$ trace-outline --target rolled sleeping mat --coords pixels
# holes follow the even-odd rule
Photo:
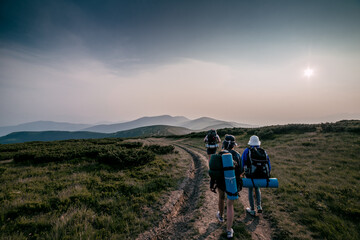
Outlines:
[[[247,188],[252,187],[256,186],[254,187],[267,188],[265,187],[272,188],[278,188],[279,185],[278,180],[277,178],[269,178],[269,182],[267,187],[267,179],[253,179],[254,183],[254,186],[251,178],[242,178],[243,182],[243,187]]]
[[[233,165],[233,161],[232,154],[228,153],[224,154],[222,154],[222,160],[224,171],[225,185],[226,187],[227,197],[229,200],[233,200],[238,199],[239,196],[238,196],[236,180],[234,167]]]

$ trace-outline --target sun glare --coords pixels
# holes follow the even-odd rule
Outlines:
[[[312,68],[308,67],[306,67],[308,68],[304,70],[304,75],[305,77],[310,78],[312,75],[313,77],[314,71]]]

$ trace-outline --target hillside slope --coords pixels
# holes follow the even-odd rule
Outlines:
[[[152,126],[142,127],[124,131],[120,131],[116,133],[102,133],[83,131],[77,131],[73,132],[65,131],[52,131],[30,132],[17,132],[9,134],[0,138],[0,144],[20,143],[24,142],[37,141],[54,141],[58,140],[79,139],[87,139],[110,138],[122,138],[137,137],[158,136],[181,135],[187,134],[192,131],[186,128],[161,125]]]
[[[162,116],[148,117],[144,117],[131,121],[122,123],[114,124],[106,124],[98,125],[91,127],[83,129],[84,131],[88,131],[106,133],[112,133],[120,131],[128,130],[141,127],[156,125],[165,125],[178,126],[182,123],[188,121],[188,119],[182,116],[174,117],[168,115],[164,115]]]
[[[42,121],[37,121],[35,122],[31,122],[12,126],[8,126],[0,127],[0,136],[4,136],[8,134],[13,132],[28,131],[78,131],[80,130],[92,126],[89,124],[77,124],[64,122]]]
[[[191,120],[181,116],[174,117],[167,115],[162,115],[164,116],[146,117],[140,118],[133,121],[126,122],[117,124],[108,124],[98,125],[83,129],[85,131],[99,132],[106,133],[112,133],[120,131],[128,130],[140,127],[156,125],[167,125],[171,126],[182,127],[193,130],[202,130],[204,131],[213,128],[217,129],[224,128],[243,127],[245,128],[254,126],[247,124],[242,124],[238,123],[219,120],[207,117],[202,117],[197,119]]]
[[[180,135],[184,135],[192,132],[191,130],[186,128],[163,125],[153,125],[155,126],[150,126],[137,128],[129,130],[117,132],[118,133],[111,134],[108,136],[115,137],[138,137],[159,136]]]
[[[108,136],[108,134],[82,131],[77,132],[61,131],[43,131],[39,132],[18,132],[12,133],[2,137],[0,137],[0,144],[20,143],[34,141],[54,141],[58,140],[79,139],[89,139],[104,138]]]
[[[205,117],[201,117],[201,118],[190,120],[180,125],[180,126],[188,128],[194,130],[203,130],[203,131],[211,129],[231,128],[236,127],[253,127],[250,125],[246,124],[242,124],[234,122],[231,122],[219,120],[213,118]]]

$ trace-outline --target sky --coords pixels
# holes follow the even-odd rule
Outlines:
[[[32,121],[45,120],[78,123],[118,122],[132,120],[145,116],[169,115],[186,117],[193,119],[206,116],[222,120],[259,125],[329,122],[344,119],[360,119],[360,1],[356,0],[262,0],[192,1],[158,0],[79,1],[61,0],[0,0],[0,126],[14,125]],[[305,70],[310,68],[310,74],[304,75]]]

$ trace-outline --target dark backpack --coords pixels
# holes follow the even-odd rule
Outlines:
[[[209,163],[209,175],[211,179],[211,181],[218,182],[223,182],[225,181],[224,176],[224,170],[227,170],[223,167],[222,158],[222,154],[227,153],[230,151],[222,151],[218,154],[212,154]],[[239,193],[242,189],[243,184],[242,182],[242,178],[239,178],[239,172],[240,170],[238,164],[234,159],[233,162],[235,173],[237,185],[237,190]]]
[[[215,130],[210,130],[208,134],[208,144],[211,145],[215,145],[216,143],[216,136],[217,134]]]
[[[264,149],[263,149],[259,147],[250,147],[249,150],[248,159],[246,163],[247,169],[246,177],[254,179],[267,179],[267,181],[270,177],[269,164],[268,165],[267,155]]]

